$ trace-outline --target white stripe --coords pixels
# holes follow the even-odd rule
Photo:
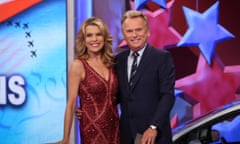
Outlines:
[[[0,5],[3,4],[8,3],[16,0],[0,0]]]

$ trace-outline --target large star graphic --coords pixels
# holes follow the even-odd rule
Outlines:
[[[181,35],[171,26],[170,25],[171,17],[174,1],[175,0],[173,0],[169,2],[167,6],[167,10],[159,9],[153,12],[150,11],[145,9],[143,11],[146,15],[148,18],[150,30],[150,36],[148,40],[149,43],[154,46],[162,49],[172,46],[176,46],[179,41],[180,41],[181,37]]]
[[[171,111],[171,124],[172,128],[173,128],[179,124],[193,118],[193,107],[196,103],[197,105],[197,101],[192,98],[191,97],[184,94],[184,92],[178,89],[175,89],[175,94],[176,100],[173,109]]]
[[[165,8],[166,8],[167,5],[165,0],[135,0],[134,3],[134,8],[137,10],[141,9],[145,3],[146,4],[147,2],[151,2],[150,1],[155,3],[159,5],[160,7]]]
[[[142,10],[146,15],[148,18],[149,25],[150,29],[150,37],[148,38],[148,42],[152,45],[158,48],[163,49],[168,47],[177,45],[181,38],[180,34],[172,27],[170,26],[170,22],[172,10],[174,2],[174,0],[173,0],[169,2],[167,6],[168,7],[167,10],[159,9],[153,12],[150,11],[146,9]],[[124,39],[119,45],[119,47],[125,47],[127,44]]]
[[[190,45],[199,47],[201,52],[205,58],[208,63],[211,64],[212,58],[214,53],[215,45],[218,42],[228,39],[233,38],[234,36],[218,23],[218,11],[219,3],[217,0],[217,2],[202,14],[199,13],[195,11],[185,7],[183,7],[184,13],[187,19],[187,22],[189,26],[189,28],[179,43],[178,46],[190,46]]]
[[[207,63],[206,62],[204,58],[200,55],[197,69],[195,73],[184,78],[180,79],[176,81],[175,88],[182,90],[185,94],[190,96],[196,100],[198,101],[198,103],[194,105],[194,117],[201,115],[227,103],[234,101],[237,99],[237,90],[239,89],[240,83],[240,67],[238,66],[230,66],[224,67],[224,66],[217,57],[213,60],[212,67]]]

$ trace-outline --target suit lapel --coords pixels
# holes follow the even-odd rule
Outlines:
[[[149,46],[147,45],[144,51],[140,61],[139,65],[137,69],[136,75],[133,81],[133,86],[132,90],[134,89],[137,84],[137,83],[141,77],[141,76],[146,68],[147,64],[148,66],[149,59],[148,61],[149,57],[149,54],[151,50]]]
[[[124,67],[123,72],[123,76],[125,89],[126,89],[129,94],[129,92],[130,88],[129,90],[128,79],[128,56],[130,52],[130,51],[129,49],[127,53],[126,51],[126,54],[124,56],[123,61],[124,59],[123,65],[123,69]]]

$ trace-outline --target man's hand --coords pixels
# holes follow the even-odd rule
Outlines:
[[[143,134],[143,136],[141,140],[141,144],[154,144],[155,142],[156,137],[158,132],[157,130],[154,130],[150,128],[148,128]]]

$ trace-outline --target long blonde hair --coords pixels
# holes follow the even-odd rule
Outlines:
[[[76,42],[76,49],[75,53],[77,58],[84,59],[88,59],[89,56],[87,52],[87,49],[85,41],[86,33],[86,27],[90,25],[92,25],[97,26],[100,30],[104,38],[104,45],[101,52],[102,52],[102,58],[104,65],[109,68],[113,66],[114,62],[114,57],[115,57],[112,51],[112,35],[110,34],[106,25],[100,18],[92,17],[90,18],[89,18],[83,22],[78,32]]]

